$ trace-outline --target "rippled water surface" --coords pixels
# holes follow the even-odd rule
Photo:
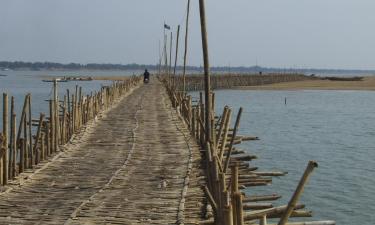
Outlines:
[[[287,204],[309,160],[316,160],[320,166],[313,173],[300,202],[306,204],[307,209],[314,211],[314,218],[305,220],[336,220],[338,224],[352,225],[357,224],[375,225],[375,96],[375,92],[364,91],[241,91],[223,90],[216,92],[217,100],[217,110],[221,111],[224,105],[228,104],[237,112],[241,105],[244,109],[240,130],[241,134],[259,136],[261,141],[247,142],[238,147],[257,155],[260,159],[254,160],[253,165],[258,166],[264,171],[282,170],[290,172],[286,177],[274,178],[272,186],[252,188],[247,190],[248,194],[269,193],[278,193],[284,196],[277,204]],[[297,222],[305,219],[293,219]],[[287,98],[287,104],[283,101]]]

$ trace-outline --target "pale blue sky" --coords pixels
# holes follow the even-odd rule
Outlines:
[[[375,69],[375,0],[206,0],[210,58],[211,65],[251,66],[257,63],[262,66],[275,67],[336,68]],[[163,38],[162,26],[164,20],[175,30],[178,23],[184,26],[184,17],[187,0],[36,0],[0,0],[0,60],[49,61],[61,62],[98,63],[156,63],[158,56],[158,41]],[[192,0],[190,25],[191,29],[190,35],[189,64],[200,65],[202,60],[198,4],[198,0]],[[181,50],[184,41],[180,38]]]

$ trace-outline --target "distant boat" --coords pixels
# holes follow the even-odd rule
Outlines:
[[[41,80],[44,82],[54,82],[56,80],[58,82],[68,82],[68,80],[64,78],[56,78],[58,79],[46,80]]]
[[[9,75],[0,74],[0,77],[5,77]]]

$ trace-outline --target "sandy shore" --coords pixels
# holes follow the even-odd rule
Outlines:
[[[292,82],[277,83],[273,84],[257,86],[243,86],[234,88],[234,89],[253,90],[368,90],[375,91],[375,75],[370,77],[366,77],[361,81],[341,81],[319,80],[312,80]]]

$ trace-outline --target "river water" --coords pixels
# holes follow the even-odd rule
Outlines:
[[[39,113],[45,113],[49,116],[49,104],[46,100],[53,98],[53,82],[43,82],[42,79],[49,79],[44,76],[55,76],[57,77],[70,76],[128,76],[133,74],[137,74],[140,72],[132,71],[76,71],[0,71],[0,74],[8,76],[0,76],[0,107],[2,107],[2,102],[3,100],[2,93],[8,93],[9,103],[10,108],[10,96],[14,96],[17,116],[19,115],[23,105],[25,95],[31,92],[32,100],[32,112],[34,118],[39,118]],[[81,86],[84,94],[89,94],[92,92],[100,90],[101,86],[106,85],[110,85],[113,81],[81,81],[59,82],[58,85],[58,90],[61,101],[68,88],[70,90],[70,94],[74,94],[76,85]],[[0,126],[2,122],[1,118]]]
[[[247,142],[237,147],[260,157],[251,163],[264,171],[285,171],[289,172],[286,177],[274,178],[271,186],[251,188],[245,191],[249,194],[264,194],[279,193],[284,197],[276,203],[279,205],[287,204],[309,160],[316,160],[319,166],[313,173],[301,199],[301,203],[306,204],[306,208],[313,211],[313,218],[305,220],[336,220],[338,224],[346,225],[365,224],[371,225],[375,224],[375,109],[375,92],[367,91],[263,91],[241,90],[222,90],[216,91],[217,101],[217,110],[221,110],[227,103],[236,113],[241,105],[244,110],[240,125],[240,133],[260,137],[259,141]],[[305,219],[292,219],[297,222]]]

